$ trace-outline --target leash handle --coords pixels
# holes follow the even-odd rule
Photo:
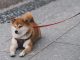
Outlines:
[[[46,27],[58,24],[66,21],[74,17],[75,17],[80,14],[80,12],[71,17],[61,21],[50,24],[47,24],[38,26],[34,26],[32,27],[36,28]]]

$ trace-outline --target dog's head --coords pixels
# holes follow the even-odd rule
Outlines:
[[[11,21],[12,26],[11,24],[12,35],[17,38],[17,37],[21,37],[22,36],[29,31],[30,27],[31,27],[31,23],[34,23],[34,21],[31,13],[29,12],[25,14],[20,17],[16,18],[13,18]]]

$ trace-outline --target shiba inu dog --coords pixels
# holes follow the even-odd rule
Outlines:
[[[28,12],[23,15],[19,17],[12,19],[11,24],[12,37],[10,49],[10,56],[13,56],[11,57],[15,56],[16,49],[19,48],[23,48],[22,52],[18,55],[22,57],[23,55],[24,57],[24,55],[32,50],[34,44],[38,39],[39,38],[41,37],[41,33],[39,28],[34,28],[34,26],[38,26],[37,25],[34,20],[32,15],[31,12]]]

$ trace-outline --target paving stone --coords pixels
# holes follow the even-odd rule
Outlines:
[[[8,24],[0,24],[0,36],[9,36],[7,37],[11,36],[11,33],[10,24],[6,23]]]
[[[79,26],[76,27],[63,36],[58,40],[56,41],[58,42],[69,43],[77,45],[80,45],[80,23]]]
[[[5,37],[1,36],[0,37],[0,45],[1,43],[10,42],[8,41],[12,38],[10,37],[9,37],[3,36]]]
[[[40,53],[36,55],[32,58],[29,60],[80,60],[80,47],[74,45],[64,44],[58,43],[54,43],[52,44],[45,49],[40,52]]]

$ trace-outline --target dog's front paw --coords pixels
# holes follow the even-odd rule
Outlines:
[[[20,57],[24,57],[25,55],[24,51],[23,53],[22,51],[19,55]]]
[[[11,57],[15,57],[15,53],[13,52],[11,52],[10,55]]]

